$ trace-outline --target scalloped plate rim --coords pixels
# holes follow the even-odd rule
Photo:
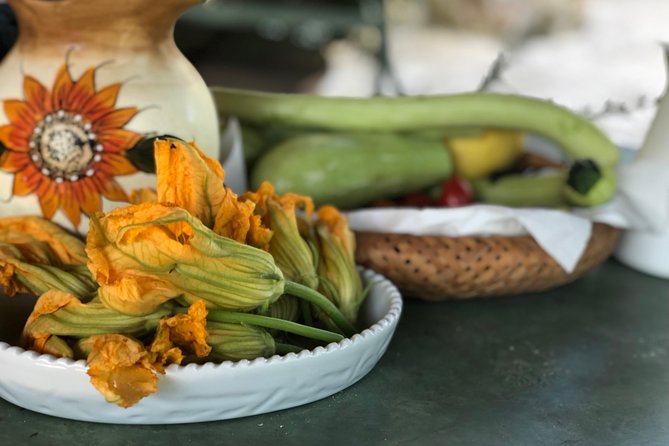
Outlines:
[[[298,353],[289,353],[285,355],[274,355],[268,358],[256,358],[251,360],[225,361],[218,363],[210,362],[202,364],[172,365],[166,368],[166,374],[161,380],[168,376],[172,376],[178,379],[200,371],[221,372],[222,374],[248,370],[270,369],[279,365],[289,366],[311,358],[321,358],[356,348],[363,348],[375,338],[384,338],[380,343],[386,345],[381,352],[369,351],[366,356],[373,359],[371,367],[360,376],[337,385],[341,390],[355,383],[369,372],[383,355],[388,344],[394,333],[403,309],[402,297],[396,286],[385,277],[371,270],[359,268],[366,283],[373,283],[375,292],[382,295],[376,299],[385,299],[389,309],[381,318],[365,329],[349,338],[309,350],[305,349]],[[72,373],[86,374],[85,360],[73,360],[66,358],[59,358],[46,354],[41,354],[11,345],[4,341],[0,341],[0,361],[7,360],[31,361],[36,370],[41,368],[56,367]],[[320,399],[337,392],[333,392],[311,400],[307,399],[299,404],[284,405],[275,409],[247,413],[236,416],[207,418],[187,420],[163,420],[161,424],[175,424],[187,422],[213,421],[259,414],[296,406]],[[0,377],[0,398],[30,410],[58,416],[51,408],[41,409],[33,404],[21,404],[5,397],[2,381],[7,379],[3,373]],[[93,416],[88,421],[107,423],[124,423],[124,420],[104,418],[97,419]],[[158,424],[158,422],[149,420],[132,421],[127,419],[125,424]],[[63,418],[80,419],[76,417],[64,415]]]

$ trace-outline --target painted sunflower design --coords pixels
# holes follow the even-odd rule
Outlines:
[[[24,76],[23,85],[24,100],[10,99],[3,102],[4,111],[9,123],[0,127],[0,141],[3,150],[0,156],[0,169],[14,174],[12,194],[20,196],[35,194],[39,202],[44,218],[51,219],[59,207],[75,227],[79,226],[82,213],[90,215],[102,209],[102,196],[113,201],[127,201],[129,197],[114,177],[133,174],[138,171],[125,154],[142,139],[141,135],[123,127],[140,111],[135,107],[115,108],[122,83],[114,83],[98,90],[95,84],[95,68],[87,69],[77,81],[73,79],[65,63],[58,71],[51,91],[30,75]]]

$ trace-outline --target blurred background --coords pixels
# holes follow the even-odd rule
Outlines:
[[[186,12],[174,31],[177,44],[200,72],[208,84],[260,90],[349,96],[434,94],[478,90],[504,91],[548,98],[591,117],[621,146],[634,148],[639,146],[654,114],[656,101],[663,92],[665,77],[662,42],[669,42],[669,2],[661,0],[211,0]],[[4,7],[0,23],[0,44],[5,51],[10,46],[16,30],[8,6]]]
[[[328,95],[367,96],[377,94],[434,94],[485,89],[518,93],[548,98],[592,117],[620,145],[633,148],[640,145],[654,112],[655,102],[663,91],[665,80],[664,62],[660,43],[669,41],[669,3],[665,0],[212,0],[191,10],[181,19],[176,34],[177,42],[209,84],[271,91],[304,92]]]

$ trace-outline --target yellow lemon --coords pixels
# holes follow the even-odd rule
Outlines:
[[[455,174],[467,179],[477,179],[485,177],[494,172],[511,167],[522,152],[525,140],[525,134],[519,131],[496,129],[489,129],[476,136],[458,136],[447,140],[453,158]]]

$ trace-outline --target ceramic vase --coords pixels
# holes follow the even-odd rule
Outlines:
[[[10,5],[17,17],[19,36],[15,45],[0,65],[0,198],[0,216],[25,215],[40,215],[72,229],[85,230],[88,216],[96,212],[126,204],[134,190],[155,186],[152,142],[156,136],[169,135],[195,142],[208,156],[218,159],[219,131],[214,103],[202,78],[178,49],[172,36],[177,18],[186,10],[201,0],[162,0],[158,3],[139,0],[9,0]]]
[[[659,102],[656,114],[643,143],[634,161],[621,172],[620,189],[632,205],[636,215],[641,218],[644,223],[625,232],[617,248],[615,255],[618,260],[627,265],[642,272],[669,280],[669,176],[667,172],[669,168],[669,81]],[[667,78],[669,80],[669,44],[663,46]]]

